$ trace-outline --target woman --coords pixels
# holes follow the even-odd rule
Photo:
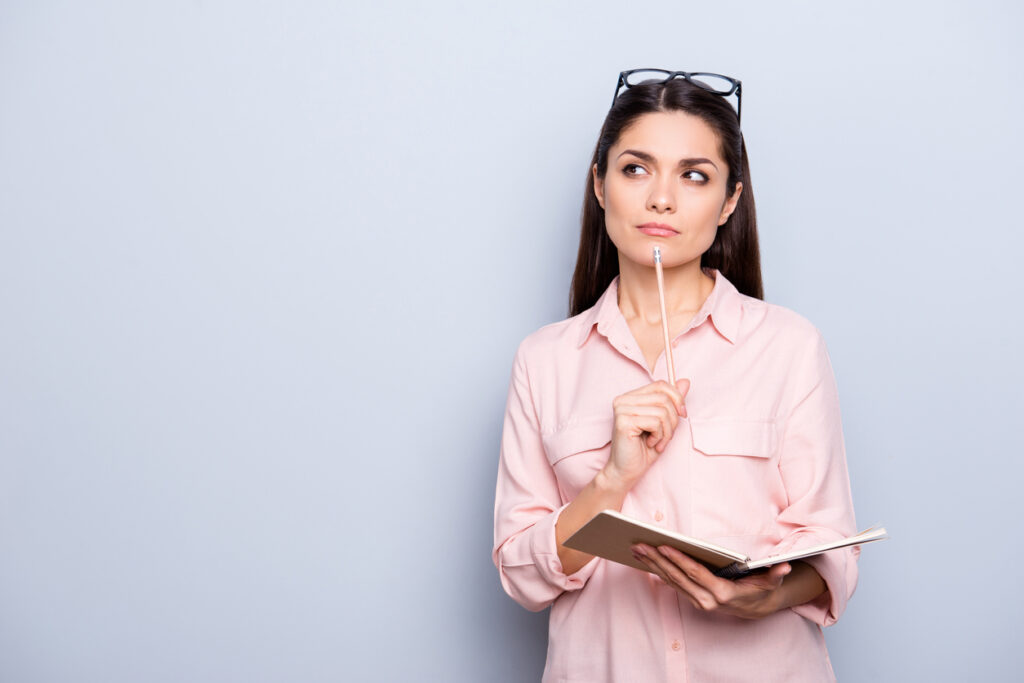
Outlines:
[[[763,301],[754,203],[739,114],[739,81],[711,75],[624,72],[596,146],[586,186],[579,253],[570,300],[570,318],[541,328],[521,342],[514,359],[503,432],[496,494],[494,559],[505,591],[530,610],[551,609],[545,681],[834,681],[821,629],[837,620],[857,584],[856,549],[840,549],[733,581],[714,577],[704,566],[671,549],[637,545],[632,549],[650,573],[567,549],[561,544],[600,510],[608,509],[759,557],[845,537],[855,532],[836,386],[825,343],[815,326],[793,311]],[[657,244],[663,256],[667,317],[678,382],[668,384],[653,249]]]

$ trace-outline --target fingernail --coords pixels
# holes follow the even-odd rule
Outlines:
[[[641,546],[633,546],[631,549],[634,554],[639,556],[646,557],[646,553]]]
[[[639,562],[643,562],[644,558],[643,556],[638,553],[634,551],[632,554],[635,560]]]

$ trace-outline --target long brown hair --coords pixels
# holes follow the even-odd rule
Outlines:
[[[569,315],[574,316],[593,306],[619,272],[617,249],[607,234],[604,212],[594,192],[594,165],[599,178],[603,179],[607,173],[608,151],[618,140],[623,130],[641,115],[654,112],[682,111],[700,117],[716,132],[719,142],[719,151],[729,168],[726,184],[727,196],[733,196],[737,182],[742,180],[743,188],[737,206],[726,222],[718,228],[714,242],[701,258],[701,267],[716,268],[742,293],[760,299],[763,295],[755,206],[746,151],[736,112],[725,98],[694,85],[683,79],[674,79],[664,83],[650,82],[631,87],[619,96],[606,116],[588,169],[581,220],[581,233],[577,261],[570,290]]]

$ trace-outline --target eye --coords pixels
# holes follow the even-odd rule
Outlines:
[[[702,172],[692,169],[683,172],[683,177],[692,180],[698,184],[702,184],[708,181],[708,177]]]
[[[631,163],[624,166],[622,170],[625,175],[630,176],[636,176],[646,174],[646,170],[641,166],[635,163]],[[637,172],[632,172],[635,168]]]

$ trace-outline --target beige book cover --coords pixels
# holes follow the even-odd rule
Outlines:
[[[689,537],[633,519],[617,511],[605,510],[596,515],[563,544],[567,547],[646,571],[647,567],[632,556],[631,546],[637,543],[644,543],[651,546],[669,545],[698,560],[721,576],[733,578],[763,567],[816,555],[833,549],[863,544],[889,538],[884,527],[873,527],[853,536],[833,542],[800,549],[755,560],[742,553],[697,539]]]

